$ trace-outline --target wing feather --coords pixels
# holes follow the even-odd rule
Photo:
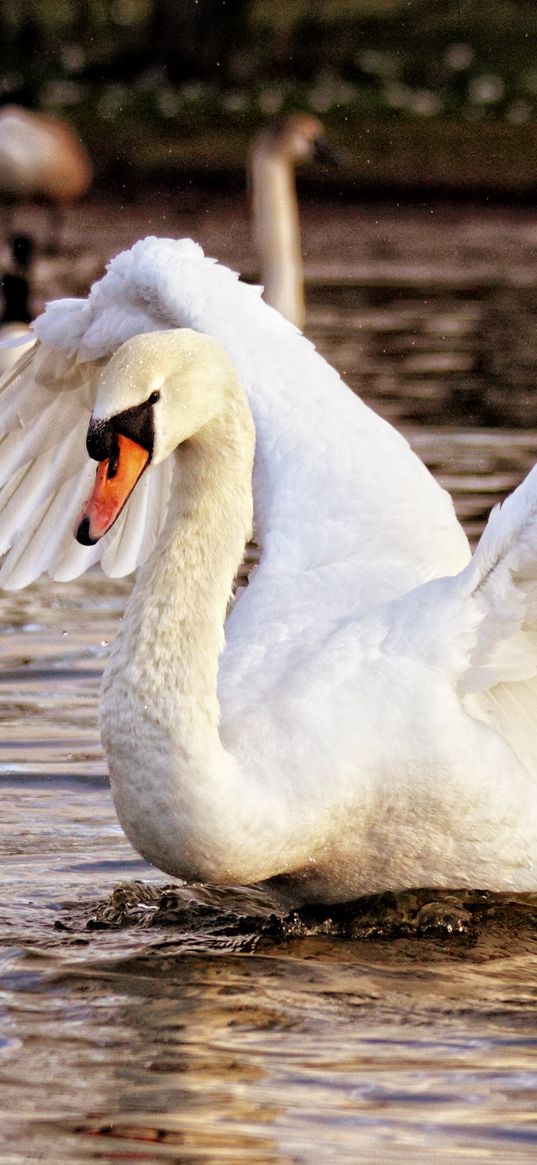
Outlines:
[[[30,430],[24,429],[9,433],[4,439],[1,452],[0,475],[0,489],[20,467],[38,458],[43,452],[55,447],[59,430],[64,427],[67,433],[75,426],[81,451],[84,451],[86,425],[84,417],[80,426],[80,411],[75,400],[64,401],[63,396],[59,394],[36,419]],[[68,441],[71,453],[72,441]]]
[[[84,450],[85,418],[79,418],[78,423],[58,447],[51,446],[18,468],[25,468],[16,488],[5,505],[0,491],[0,507],[2,515],[2,530],[0,546],[0,552],[5,552],[12,544],[19,531],[26,529],[31,521],[32,513],[45,503],[62,485],[65,480],[73,477],[73,464],[79,463],[84,469],[84,461],[90,461],[79,451]],[[31,455],[35,443],[30,439]],[[22,458],[23,452],[19,451],[18,461]]]
[[[386,649],[404,653],[411,646],[415,656],[450,678],[468,713],[490,725],[511,747],[525,767],[537,777],[537,738],[535,732],[537,700],[537,472],[536,466],[517,489],[493,511],[473,556],[467,566],[457,574],[433,580],[412,591],[391,606],[390,630],[385,642]]]
[[[537,676],[537,655],[535,649],[537,630],[537,471],[535,467],[517,489],[493,511],[472,560],[460,577],[462,586],[468,587],[470,599],[478,618],[476,639],[469,668],[464,679],[463,691],[472,692],[489,689],[498,683],[524,681]]]
[[[81,547],[72,534],[78,513],[91,489],[96,467],[86,453],[85,440],[95,396],[98,376],[108,354],[81,361],[77,349],[64,350],[38,341],[0,381],[0,553],[5,555],[0,571],[0,585],[8,589],[22,588],[44,572],[63,582],[76,577],[99,560],[108,576],[119,577],[132,572],[153,548],[167,512],[172,465],[149,468],[112,530],[94,547]],[[53,314],[59,335],[62,320],[74,330],[84,318],[84,305],[70,300]]]
[[[80,475],[78,479],[67,479],[33,515],[33,519],[5,559],[0,572],[0,584],[8,589],[20,589],[44,572],[52,572],[55,561],[60,561],[73,541],[72,530],[78,513],[87,494],[91,478],[91,469],[89,474]],[[88,558],[94,559],[92,548],[88,548]]]
[[[12,478],[3,488],[0,492],[0,519],[4,510],[25,476],[28,472],[29,466],[24,464],[18,471],[13,474]],[[0,535],[0,546],[2,541],[2,535]],[[0,548],[0,554],[4,552]],[[1,458],[1,449],[0,456]]]
[[[170,458],[157,466],[149,467],[126,506],[120,520],[111,531],[112,537],[101,558],[101,564],[105,573],[111,577],[121,577],[130,573],[149,556],[156,542],[166,516],[170,492],[170,483],[173,470],[173,460]]]
[[[74,523],[75,513],[70,531],[66,532],[66,536],[64,544],[65,548],[61,556],[56,559],[49,570],[51,577],[56,581],[67,582],[78,577],[90,567],[98,563],[103,552],[105,539],[91,547],[83,546],[78,543],[73,536],[72,529]],[[80,510],[85,494],[77,503],[77,511]]]
[[[537,470],[535,467],[517,489],[492,513],[474,557],[464,573],[470,585],[471,605],[479,618],[469,666],[460,686],[468,710],[494,727],[505,739],[527,769],[537,776],[537,745],[535,733],[537,697]]]
[[[120,522],[115,523],[114,529],[114,536],[102,555],[101,564],[104,571],[109,577],[120,577],[131,572],[137,563],[143,536],[147,507],[147,494],[149,483],[148,471],[146,472],[134,491],[122,514]]]
[[[411,633],[421,656],[446,671],[451,670],[454,684],[468,713],[492,726],[507,742],[527,769],[537,776],[537,743],[535,733],[537,698],[537,469],[534,468],[523,482],[492,514],[474,554],[466,568],[457,575],[432,581],[410,596],[407,614],[415,617]]]
[[[144,558],[146,558],[155,545],[165,522],[167,516],[174,471],[174,462],[172,458],[168,458],[159,465],[150,467],[151,481],[151,488],[148,501],[144,550]]]

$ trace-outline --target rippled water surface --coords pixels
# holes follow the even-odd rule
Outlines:
[[[95,722],[100,671],[131,583],[112,583],[94,572],[67,587],[42,581],[25,592],[0,596],[0,782],[2,794],[0,952],[0,1162],[144,1161],[290,1163],[378,1161],[529,1161],[537,1154],[537,900],[475,895],[412,894],[360,903],[353,912],[295,917],[284,924],[262,892],[171,888],[130,849],[115,819]],[[324,352],[379,411],[404,429],[415,448],[453,494],[470,537],[477,537],[491,505],[516,484],[534,461],[537,445],[532,390],[536,373],[534,263],[537,238],[530,215],[438,215],[438,226],[426,211],[407,211],[399,222],[382,210],[329,216],[333,249],[325,254],[326,226],[312,210],[306,212],[312,279],[308,330]],[[110,253],[146,229],[134,215],[106,235],[97,209],[87,213],[96,246],[72,263],[40,261],[36,296],[83,290],[84,279],[98,271],[102,246]],[[251,261],[229,206],[210,225],[190,208],[169,233],[196,233],[216,253],[246,270]],[[165,211],[148,228],[165,234]],[[226,245],[218,247],[218,221]]]

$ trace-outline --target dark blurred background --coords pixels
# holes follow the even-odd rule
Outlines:
[[[19,102],[65,116],[76,126],[92,154],[98,182],[129,181],[130,187],[152,175],[203,174],[241,181],[247,145],[256,127],[276,114],[301,108],[321,116],[332,138],[345,149],[345,166],[336,174],[320,169],[315,180],[356,193],[382,189],[452,191],[533,197],[537,174],[537,4],[532,0],[272,0],[3,0],[0,8],[0,64],[2,100]]]

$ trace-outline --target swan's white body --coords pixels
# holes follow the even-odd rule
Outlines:
[[[397,433],[351,394],[308,342],[229,272],[210,261],[192,242],[148,239],[117,257],[87,300],[54,302],[34,325],[42,344],[0,396],[2,492],[0,496],[1,550],[12,545],[0,573],[3,586],[21,587],[46,569],[56,578],[72,578],[98,559],[110,575],[124,574],[143,562],[105,677],[102,725],[118,815],[133,844],[156,865],[175,875],[239,883],[284,876],[293,900],[339,900],[375,890],[416,885],[537,889],[537,727],[536,718],[537,478],[534,472],[492,517],[473,559],[448,497]],[[241,388],[224,364],[222,405],[198,416],[193,381],[182,404],[167,407],[166,443],[200,434],[171,453],[162,445],[112,530],[95,547],[81,547],[72,538],[72,528],[95,473],[83,446],[91,411],[99,419],[139,404],[155,386],[142,359],[119,374],[121,355],[101,374],[110,353],[131,336],[170,328],[190,328],[216,337],[228,352],[247,393],[256,433],[254,485],[255,526],[262,549],[261,563],[227,620],[222,654],[222,627],[229,588],[252,519],[249,480],[252,434]],[[199,380],[200,402],[208,375],[202,361]]]

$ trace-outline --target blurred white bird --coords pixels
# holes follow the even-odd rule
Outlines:
[[[41,201],[48,205],[51,217],[53,245],[59,245],[64,208],[82,197],[88,190],[92,179],[92,166],[86,149],[69,123],[62,119],[15,105],[7,105],[0,108],[0,196],[10,203]]]

